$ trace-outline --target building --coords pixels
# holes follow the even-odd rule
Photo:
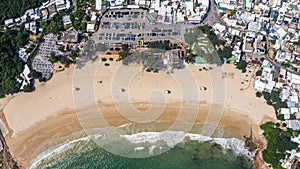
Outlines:
[[[65,15],[64,17],[63,15],[63,21],[64,25],[68,25],[72,24],[72,22],[69,15]]]
[[[96,21],[91,21],[87,23],[87,31],[90,32],[95,32],[96,30]]]
[[[64,9],[69,9],[70,7],[70,1],[68,0],[56,0],[56,7],[57,11],[66,10]]]
[[[102,6],[102,0],[96,0],[96,8],[95,9],[99,11],[101,10]]]
[[[15,25],[14,19],[7,19],[9,20],[5,20],[4,22],[7,27],[11,27]]]
[[[60,32],[58,37],[58,41],[57,39],[58,44],[69,43],[78,43],[79,39],[79,33],[76,31],[63,31],[65,32]]]

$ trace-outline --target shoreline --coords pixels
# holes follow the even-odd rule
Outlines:
[[[65,110],[45,119],[26,130],[13,137],[9,134],[6,138],[8,143],[11,148],[10,149],[14,156],[21,166],[28,166],[35,157],[37,155],[41,152],[40,147],[51,147],[55,145],[57,140],[63,141],[67,141],[64,138],[75,133],[84,131],[80,125],[75,112],[71,110]],[[240,124],[249,124],[251,123],[248,117],[240,116],[239,123],[234,123],[235,116],[239,115],[239,113],[229,110],[223,114],[225,115],[220,122],[219,125],[226,128],[223,134],[228,136],[222,138],[236,138],[244,140],[243,136],[249,135],[250,131],[250,126],[245,125],[241,128]],[[112,118],[108,118],[108,122],[112,126],[116,127],[128,124],[128,120],[127,122],[126,119],[119,119],[119,117]],[[168,115],[175,109],[170,107],[169,112],[163,113],[166,115],[161,117],[164,120],[157,123],[173,123],[165,119],[173,117]],[[254,125],[253,130],[256,138],[258,136],[258,126]],[[204,120],[201,121],[201,117],[197,121],[196,124],[201,123],[206,121]],[[198,113],[203,117],[205,117],[205,113]],[[48,128],[50,127],[57,126],[57,128]],[[50,144],[55,139],[54,143]],[[37,146],[34,149],[33,146]]]
[[[173,139],[172,135],[182,135],[182,132],[178,131],[162,131],[160,132],[145,132],[128,135],[119,135],[123,138],[137,146],[136,149],[140,148],[139,143],[144,141],[150,144],[154,144],[149,148],[149,155],[152,156],[153,151],[152,147],[157,147],[154,145],[158,142],[163,140],[163,141],[167,142],[168,147],[173,147],[179,144],[183,144],[187,141],[198,141],[199,144],[207,142],[220,144],[224,149],[230,150],[237,156],[246,156],[254,162],[253,153],[250,153],[244,146],[243,140],[235,138],[219,137],[210,137],[199,134],[188,133],[184,133],[182,140]],[[74,144],[81,141],[87,142],[93,139],[98,139],[103,136],[98,134],[90,135],[86,136],[81,134],[83,132],[79,132],[75,134],[83,135],[79,137],[76,136],[72,139],[67,139],[69,140],[55,145],[43,151],[34,159],[30,165],[30,168],[35,167],[40,165],[43,160],[48,160],[55,157],[62,155],[68,150],[73,148]],[[164,135],[164,139],[156,136],[161,134]],[[138,139],[138,142],[136,139],[140,137],[140,135],[143,135],[143,140]],[[119,126],[120,128],[125,127],[123,126]],[[237,145],[233,143],[239,143]]]
[[[234,65],[224,65],[224,74],[226,96],[223,109],[218,109],[209,114],[207,113],[216,105],[212,101],[211,95],[219,90],[213,91],[211,84],[211,75],[204,71],[200,72],[197,66],[192,66],[188,67],[194,80],[198,86],[207,86],[208,90],[201,93],[201,98],[195,102],[201,104],[196,119],[190,118],[188,112],[184,112],[182,116],[178,117],[179,111],[178,101],[182,102],[179,96],[180,91],[172,78],[162,72],[157,74],[151,73],[141,73],[134,77],[129,88],[129,93],[132,100],[130,102],[137,110],[144,111],[150,109],[149,99],[149,95],[143,95],[143,92],[152,91],[156,89],[163,90],[167,88],[172,91],[172,95],[166,97],[166,107],[161,115],[155,120],[163,122],[172,122],[181,118],[188,121],[205,122],[215,123],[230,128],[232,133],[236,133],[239,138],[250,133],[250,125],[252,125],[255,137],[259,138],[259,125],[270,120],[274,121],[276,116],[272,107],[267,105],[264,100],[255,96],[255,90],[251,88],[241,91],[240,89],[248,84],[241,84],[247,77],[234,67]],[[34,93],[21,93],[16,96],[3,108],[3,115],[2,119],[10,133],[5,137],[14,157],[21,166],[27,166],[34,157],[37,148],[48,140],[63,137],[82,130],[78,115],[74,111],[72,86],[73,88],[74,65],[60,73],[56,73],[50,81],[46,83],[39,83]],[[125,73],[132,71],[130,67],[126,67],[117,62],[111,62],[111,67],[107,68],[102,64],[96,66],[100,69],[95,74],[95,80],[101,79],[104,83],[94,85],[95,98],[105,120],[111,126],[120,126],[132,122],[127,118],[123,117],[117,109],[112,99],[112,91],[113,75],[122,71]],[[222,113],[217,115],[221,122],[211,120],[213,113]],[[91,115],[86,119],[91,123],[95,122],[95,118]],[[88,63],[87,67],[94,66],[93,63]],[[142,121],[148,119],[143,117]],[[89,112],[88,108],[84,111]],[[84,69],[79,71],[86,71]]]

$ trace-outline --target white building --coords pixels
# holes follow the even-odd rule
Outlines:
[[[95,9],[99,11],[100,11],[102,7],[101,8],[102,4],[102,0],[96,0],[96,8]]]
[[[58,0],[54,1],[56,2],[56,7],[57,11],[66,10],[64,9],[69,9],[70,7],[70,1],[68,0]]]
[[[7,19],[9,20],[5,20],[4,22],[7,27],[11,27],[15,25],[14,19]]]
[[[64,25],[68,25],[73,23],[72,22],[69,15],[65,15],[64,17],[63,15],[63,21]]]

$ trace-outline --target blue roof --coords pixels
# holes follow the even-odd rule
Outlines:
[[[288,107],[295,107],[295,102],[288,101],[287,104]]]
[[[273,35],[272,38],[273,40],[277,40],[279,38],[277,36]]]

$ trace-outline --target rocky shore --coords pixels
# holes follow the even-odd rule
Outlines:
[[[3,134],[1,130],[0,131],[0,139],[2,146],[3,150],[2,148],[2,168],[9,169],[17,169],[21,168],[17,165],[17,163],[13,158],[9,150],[9,147],[8,147]]]

